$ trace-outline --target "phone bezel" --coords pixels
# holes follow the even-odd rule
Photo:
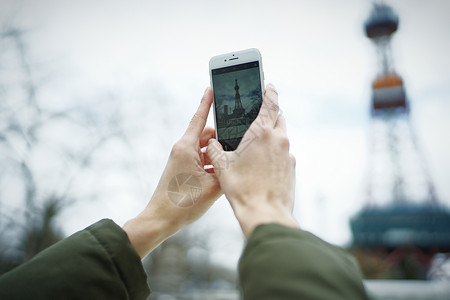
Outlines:
[[[213,81],[212,70],[220,68],[243,64],[251,62],[258,61],[259,65],[261,95],[265,96],[264,95],[265,88],[264,83],[264,75],[262,63],[262,58],[261,54],[259,50],[255,48],[250,49],[242,50],[219,55],[212,57],[209,62],[210,85],[213,89]],[[213,101],[214,122],[216,135],[217,140],[219,140],[218,132],[216,108],[215,102]]]

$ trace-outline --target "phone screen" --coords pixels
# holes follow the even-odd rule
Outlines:
[[[259,61],[250,62],[211,70],[216,118],[216,128],[218,141],[222,144],[223,149],[227,151],[232,151],[236,149],[245,133],[258,114],[262,103],[262,93]]]

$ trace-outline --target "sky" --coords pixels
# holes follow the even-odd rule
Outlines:
[[[137,134],[131,141],[131,151],[112,144],[114,159],[99,155],[95,157],[99,166],[109,165],[111,160],[129,162],[139,175],[125,181],[120,174],[103,169],[101,178],[79,179],[77,183],[85,189],[81,194],[89,194],[90,187],[99,193],[96,201],[80,201],[66,210],[60,222],[68,235],[102,218],[109,217],[121,224],[142,210],[156,185],[172,146],[182,134],[195,111],[205,88],[209,85],[208,62],[212,56],[242,49],[258,48],[262,55],[266,83],[272,82],[278,89],[281,110],[286,119],[292,152],[297,159],[295,216],[301,227],[333,243],[346,246],[351,240],[348,221],[364,204],[364,178],[368,157],[368,132],[371,122],[369,114],[370,85],[377,72],[376,53],[373,44],[364,36],[363,24],[370,12],[371,0],[233,1],[98,1],[0,0],[0,26],[10,24],[27,29],[26,40],[30,50],[30,58],[47,76],[40,94],[48,106],[57,107],[76,101],[89,105],[96,98],[109,96],[120,105],[126,116],[134,116],[124,122],[129,131]],[[392,41],[394,67],[404,80],[407,95],[412,107],[410,118],[441,202],[450,207],[450,141],[448,133],[450,126],[450,21],[447,15],[450,5],[446,0],[393,0],[387,1],[399,14],[400,26]],[[226,199],[221,198],[194,227],[210,238],[212,260],[234,264],[240,253],[243,239]],[[207,124],[214,125],[211,113]]]

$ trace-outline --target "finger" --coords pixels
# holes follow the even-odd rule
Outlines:
[[[208,145],[205,153],[209,161],[214,167],[216,175],[218,176],[222,173],[217,171],[218,170],[222,170],[227,168],[228,166],[228,158],[227,153],[223,150],[222,146],[217,140],[213,139],[211,139]]]
[[[273,128],[277,120],[278,116],[279,109],[278,100],[278,94],[275,88],[272,84],[268,84],[265,93],[261,107],[257,117],[250,127],[257,132],[261,130],[265,130],[265,128]]]
[[[206,166],[208,165],[212,165],[212,163],[208,156],[207,157],[206,153],[202,153],[204,165]]]
[[[296,164],[296,159],[294,155],[290,153],[289,154],[289,158],[290,156],[291,163],[295,170]]]
[[[200,136],[200,135],[203,130],[205,126],[211,105],[213,100],[212,90],[209,86],[205,91],[200,104],[197,110],[189,124],[187,129],[185,135],[191,135],[196,137]]]
[[[212,139],[216,138],[215,131],[213,128],[209,127],[208,127],[204,129],[200,136],[199,143],[200,141],[200,148],[202,148],[208,145],[209,140]]]
[[[286,126],[286,121],[284,117],[285,116],[279,115],[275,124],[275,129],[280,130],[284,133],[288,132],[287,131]]]
[[[206,149],[205,153],[209,161],[213,164],[218,158],[224,154],[225,154],[222,145],[215,139],[211,139]]]
[[[273,127],[275,124],[277,120],[279,112],[278,93],[276,90],[275,86],[271,84],[268,84],[266,88],[264,97],[263,102],[261,108],[265,114],[262,115],[268,115],[268,125]]]

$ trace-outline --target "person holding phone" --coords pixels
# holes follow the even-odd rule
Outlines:
[[[48,248],[26,263],[0,277],[0,299],[146,299],[150,292],[140,259],[181,228],[197,220],[223,192],[228,199],[248,241],[239,264],[240,282],[244,299],[367,299],[356,261],[342,250],[330,245],[310,234],[301,230],[292,215],[295,181],[295,159],[290,155],[285,120],[279,115],[278,94],[272,85],[268,84],[260,112],[248,131],[253,139],[242,149],[238,148],[233,152],[223,150],[221,144],[215,140],[214,129],[204,127],[213,98],[211,87],[207,89],[199,107],[183,136],[173,147],[168,162],[150,202],[140,214],[121,227],[109,220],[102,220]],[[181,189],[173,195],[167,190],[179,179],[191,182],[191,186],[201,187],[196,194]],[[214,169],[204,168],[212,163]],[[206,153],[200,150],[207,145]]]

